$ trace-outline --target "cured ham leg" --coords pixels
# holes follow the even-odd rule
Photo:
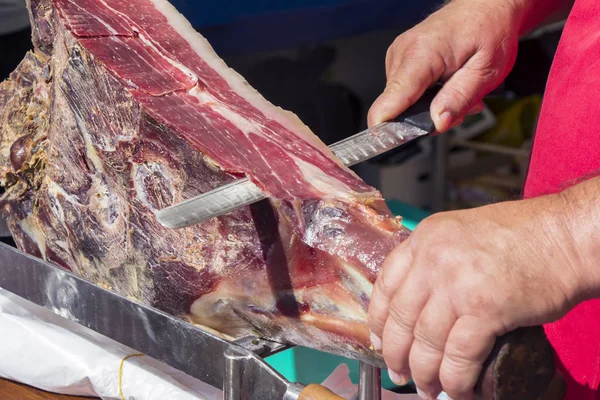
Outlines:
[[[30,3],[35,49],[1,87],[2,143],[0,150],[1,180],[7,191],[3,199],[3,210],[19,247],[129,297],[236,338],[251,333],[350,356],[372,358],[366,324],[367,304],[378,269],[387,253],[409,234],[392,216],[379,193],[342,165],[318,138],[292,114],[271,105],[221,61],[208,44],[170,4],[163,0],[37,0]],[[172,231],[161,226],[154,217],[157,210],[210,190],[246,175],[267,192],[270,200],[190,228]]]

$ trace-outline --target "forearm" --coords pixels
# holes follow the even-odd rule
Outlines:
[[[514,18],[517,19],[517,26],[519,26],[519,35],[522,36],[527,34],[544,24],[558,21],[567,17],[575,1],[576,0],[493,0],[497,5],[509,7],[514,10]],[[491,0],[447,0],[445,4],[462,1],[475,2],[483,2],[490,4]]]
[[[563,200],[565,209],[561,212],[567,237],[566,250],[572,249],[576,258],[576,262],[579,287],[578,296],[582,297],[578,300],[585,300],[600,296],[600,172],[597,175],[569,188],[560,194]]]

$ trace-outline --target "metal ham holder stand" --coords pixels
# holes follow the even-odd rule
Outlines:
[[[0,243],[0,287],[12,293],[90,329],[104,336],[162,362],[199,380],[224,391],[224,400],[341,400],[342,398],[320,385],[304,385],[288,381],[265,362],[264,358],[291,347],[256,337],[247,337],[231,342],[203,330],[185,321],[116,294],[82,279],[67,271],[24,253],[4,243]],[[359,400],[381,400],[380,370],[376,367],[360,362]],[[8,234],[6,229],[1,229],[3,237]]]

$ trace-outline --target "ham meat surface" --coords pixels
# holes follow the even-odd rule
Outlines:
[[[20,249],[49,261],[116,292],[231,337],[253,334],[366,360],[380,359],[370,348],[366,323],[368,302],[379,267],[390,250],[409,235],[391,215],[379,193],[341,164],[318,138],[292,114],[271,105],[216,55],[210,46],[166,0],[30,0],[35,51],[28,54],[13,75],[0,86],[0,179],[6,191],[2,199],[2,212]],[[269,200],[180,231],[166,229],[157,222],[155,211],[213,189],[246,175],[268,194]]]

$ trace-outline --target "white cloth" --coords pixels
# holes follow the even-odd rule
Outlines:
[[[102,336],[97,333],[10,293],[0,288],[0,377],[18,381],[40,389],[63,394],[85,396],[95,396],[107,400],[133,399],[138,400],[223,400],[222,392],[149,357],[136,355],[138,352]],[[354,400],[357,396],[357,388],[350,380],[348,367],[342,363],[322,384],[345,399]],[[416,395],[402,395],[384,391],[382,400],[420,400]]]
[[[30,22],[25,0],[0,0],[0,35],[6,35],[24,29],[30,25]]]

